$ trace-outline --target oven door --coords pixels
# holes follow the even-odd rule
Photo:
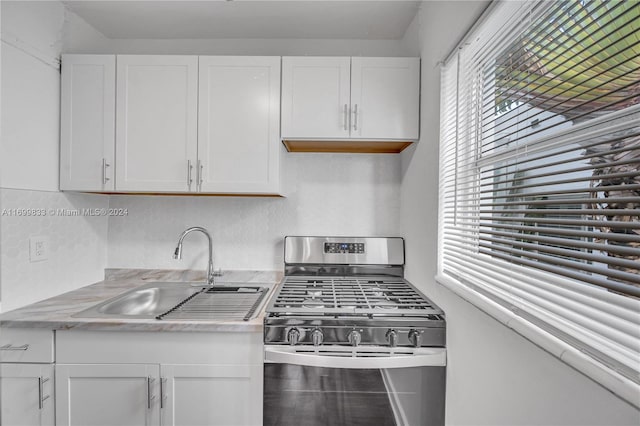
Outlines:
[[[407,348],[324,346],[317,347],[266,345],[265,349],[264,388],[264,426],[327,426],[444,425],[446,348]]]

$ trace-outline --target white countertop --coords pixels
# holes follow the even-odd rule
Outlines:
[[[260,284],[270,288],[270,292],[257,315],[249,321],[225,321],[219,320],[205,321],[105,318],[75,318],[74,315],[90,307],[137,287],[153,282],[181,282],[204,281],[204,271],[174,270],[108,269],[105,273],[105,280],[0,315],[0,326],[10,328],[43,328],[53,330],[68,330],[73,329],[86,330],[137,331],[203,331],[208,332],[217,331],[254,332],[263,330],[264,309],[276,286],[283,277],[282,271],[224,271],[224,275],[216,279],[218,284]]]

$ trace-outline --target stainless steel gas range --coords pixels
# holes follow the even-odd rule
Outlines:
[[[264,426],[312,425],[444,425],[444,408],[446,349],[446,324],[443,312],[409,282],[404,279],[404,242],[403,238],[309,237],[285,237],[285,276],[279,289],[268,305],[265,320],[265,379]]]

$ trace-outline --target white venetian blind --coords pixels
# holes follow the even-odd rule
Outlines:
[[[464,46],[442,67],[440,183],[440,274],[453,279],[539,327],[542,333],[548,333],[585,353],[636,386],[640,384],[640,6],[630,1],[585,0],[577,1],[506,2],[496,5]]]

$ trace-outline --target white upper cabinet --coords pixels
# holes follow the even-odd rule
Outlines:
[[[62,55],[61,107],[60,189],[80,191],[112,191],[114,187],[115,98],[115,55]]]
[[[420,58],[378,58],[284,57],[282,77],[282,140],[332,140],[361,140],[416,141],[419,135]]]
[[[281,193],[282,139],[289,150],[297,151],[354,152],[399,152],[419,137],[420,58],[192,56],[186,55],[63,55],[62,92],[60,186],[61,190],[109,192],[243,194],[274,195]]]
[[[116,152],[116,191],[183,192],[194,190],[194,168],[197,161],[197,107],[198,85],[198,56],[117,55]]]
[[[286,139],[305,138],[348,138],[350,134],[349,129],[350,89],[350,57],[282,57],[282,137]]]
[[[280,142],[280,57],[268,57],[140,55],[66,55],[63,59],[62,94],[61,190],[109,192],[259,194],[278,194],[280,190],[280,173],[283,147]]]
[[[280,57],[269,57],[200,56],[199,63],[198,156],[197,172],[199,191],[205,193],[275,193],[279,191],[281,145],[279,136],[280,116]]]
[[[419,86],[420,66],[418,58],[369,58],[353,57],[351,61],[351,105],[352,111],[351,136],[355,138],[375,139],[417,140],[419,136]]]

